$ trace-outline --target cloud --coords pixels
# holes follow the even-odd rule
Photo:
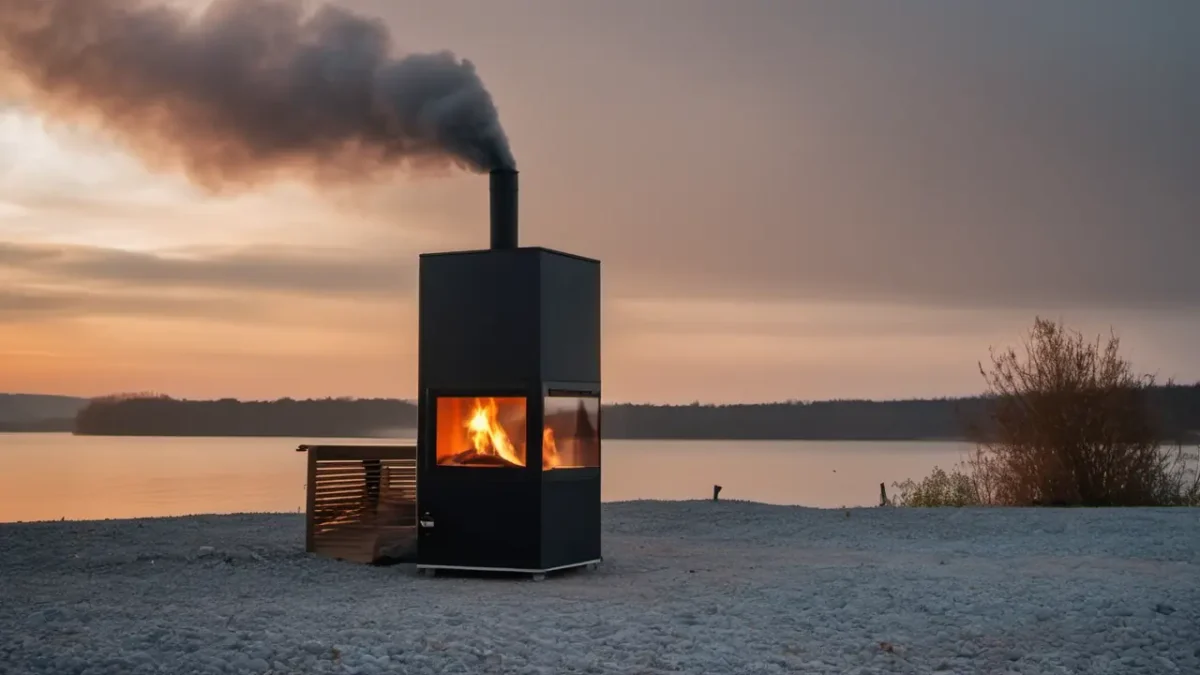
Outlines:
[[[316,248],[251,246],[234,249],[193,249],[165,252],[143,252],[88,246],[12,243],[0,243],[0,270],[23,278],[30,283],[150,290],[182,289],[260,292],[325,297],[390,297],[413,292],[416,280],[413,265],[392,259],[381,253]]]
[[[405,311],[405,300],[415,294],[416,272],[412,264],[398,262],[384,253],[322,248],[257,246],[234,249],[193,249],[153,252],[142,252],[90,246],[14,243],[0,243],[0,324],[107,318],[166,320],[199,320],[213,325],[223,323],[253,324],[262,326],[318,328],[331,321],[342,331],[394,332]]]
[[[166,294],[74,291],[47,291],[26,289],[0,290],[0,323],[23,322],[92,317],[139,317],[152,316],[158,318],[203,318],[228,321],[247,320],[257,315],[255,304],[248,299],[221,297],[197,297]]]

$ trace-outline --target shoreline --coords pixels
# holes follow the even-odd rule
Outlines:
[[[861,512],[899,511],[917,514],[939,514],[947,512],[972,513],[1010,512],[1051,513],[1171,513],[1175,512],[1200,514],[1200,507],[1186,506],[1084,507],[1068,506],[1064,507],[1046,506],[1012,507],[989,506],[941,507],[911,507],[868,505],[828,507],[770,503],[744,499],[723,498],[716,502],[710,499],[697,498],[693,499],[642,499],[603,501],[602,506],[605,510],[622,508],[716,505],[710,508],[720,508],[727,505],[775,510],[832,514],[853,514]],[[0,529],[11,526],[58,524],[101,524],[120,525],[125,524],[142,525],[164,521],[181,521],[191,519],[248,518],[305,518],[304,511],[240,511],[236,512],[203,512],[184,514],[80,519],[59,519],[0,521]]]

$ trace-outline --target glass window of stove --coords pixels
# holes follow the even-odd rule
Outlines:
[[[598,397],[570,396],[546,396],[545,401],[542,452],[544,470],[596,467],[600,467],[600,441],[599,420],[600,402]]]
[[[438,397],[436,405],[436,465],[451,466],[501,468],[521,468],[526,466],[526,399],[522,397]]]

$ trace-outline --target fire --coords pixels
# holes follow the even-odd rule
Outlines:
[[[437,398],[436,464],[444,466],[523,468],[527,466],[528,449],[525,437],[541,427],[541,467],[545,471],[573,467],[570,431],[566,431],[566,446],[560,449],[554,428],[544,423],[530,429],[525,397],[450,396]],[[565,433],[563,426],[570,420],[559,420],[558,435]]]
[[[506,432],[497,420],[498,406],[494,397],[485,399],[476,399],[474,409],[466,425],[475,451],[480,455],[496,456],[514,465],[523,466],[525,462],[517,454]]]
[[[543,432],[542,447],[543,469],[552,469],[558,467],[561,461],[558,453],[554,434],[552,428],[546,427]]]

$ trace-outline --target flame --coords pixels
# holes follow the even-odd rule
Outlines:
[[[550,427],[545,427],[543,432],[542,447],[542,457],[543,469],[552,469],[558,467],[561,462],[557,449],[553,431]]]
[[[497,456],[515,465],[524,466],[525,462],[516,454],[515,449],[506,432],[497,420],[498,406],[494,397],[485,399],[476,399],[474,409],[466,425],[476,452],[481,455]]]

